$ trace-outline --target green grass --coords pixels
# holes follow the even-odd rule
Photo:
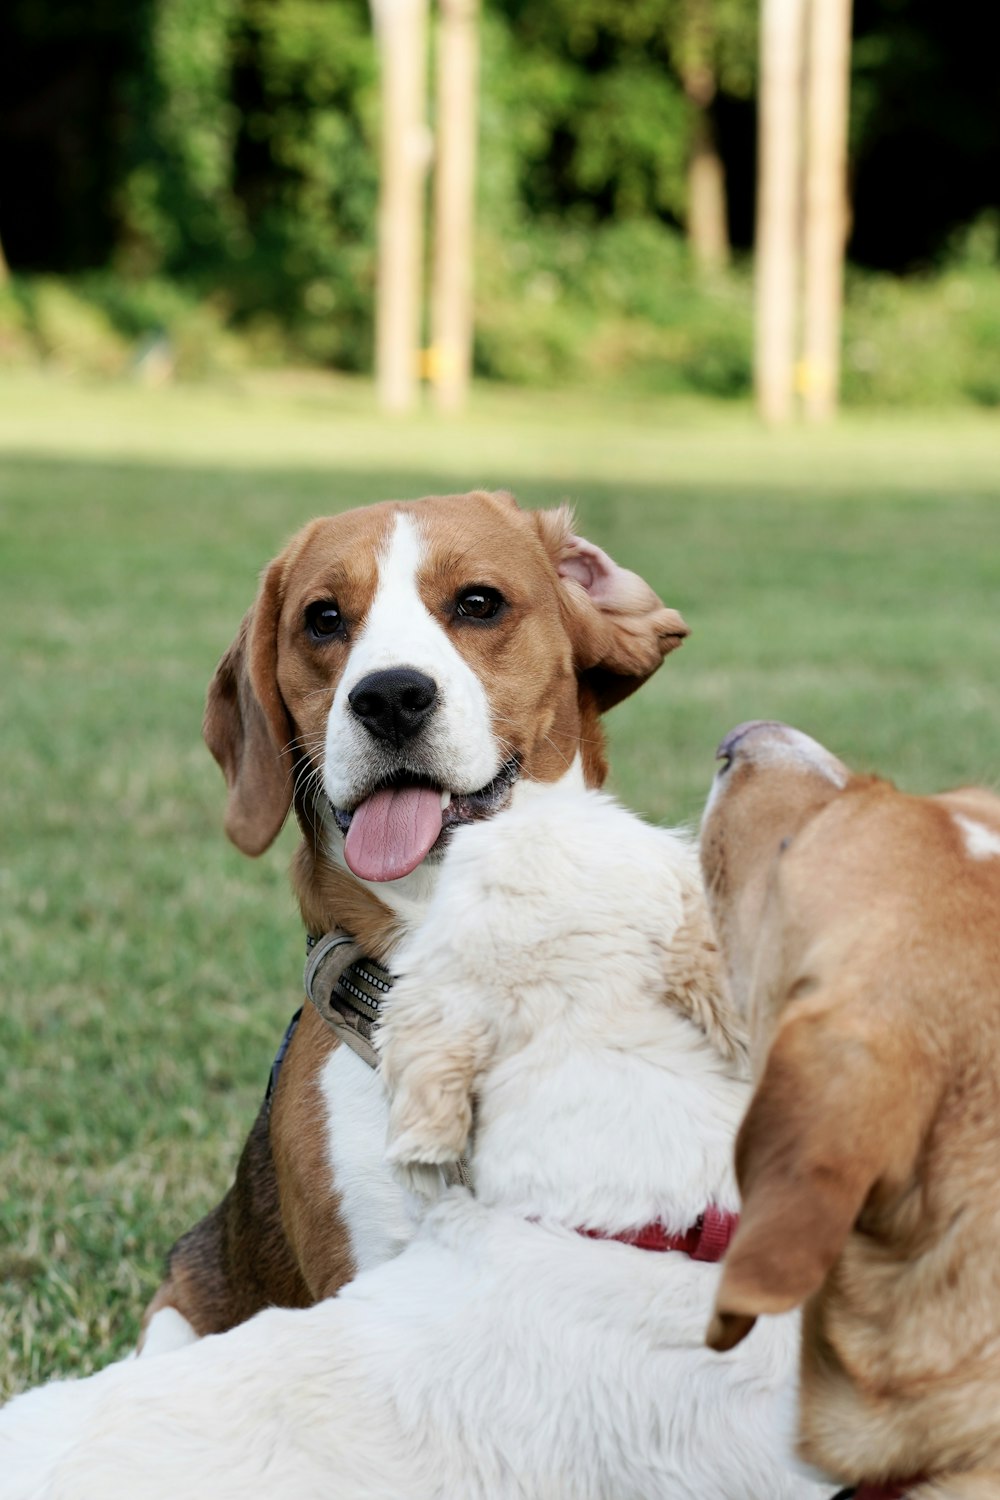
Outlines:
[[[0,1046],[5,1066],[0,1192],[0,1395],[59,1371],[92,1369],[129,1346],[167,1245],[224,1190],[298,987],[302,940],[285,876],[291,836],[256,864],[232,851],[221,834],[222,781],[198,737],[204,685],[252,595],[256,573],[288,533],[311,515],[387,497],[506,482],[530,505],[575,498],[583,530],[648,577],[694,628],[691,640],[651,684],[611,716],[615,788],[643,812],[668,821],[696,818],[711,777],[714,743],[739,718],[775,715],[805,727],[854,762],[889,772],[912,789],[997,777],[1000,562],[1000,427],[977,417],[854,418],[836,431],[768,436],[742,411],[481,392],[461,425],[424,416],[389,425],[376,415],[366,386],[284,378],[230,388],[154,391],[0,379],[0,604],[3,704],[0,720]]]

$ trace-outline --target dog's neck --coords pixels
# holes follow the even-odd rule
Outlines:
[[[306,931],[316,936],[339,927],[353,936],[366,954],[387,963],[398,944],[423,921],[437,883],[439,863],[429,858],[402,879],[377,884],[365,881],[349,870],[344,855],[344,840],[323,800],[296,804],[296,814],[303,837],[292,863],[292,878]],[[592,769],[577,754],[558,784],[574,787],[592,783],[592,776],[603,781],[604,766]],[[523,784],[514,787],[515,799]]]
[[[317,811],[305,816],[299,811],[299,822],[304,836],[292,863],[292,878],[306,930],[315,936],[339,926],[355,938],[365,953],[381,961],[387,961],[403,936],[422,920],[436,884],[436,866],[425,863],[404,878],[378,887],[360,879],[347,869],[343,854],[343,837],[329,818]]]
[[[472,1164],[478,1199],[528,1217],[553,1220],[572,1227],[619,1231],[660,1220],[672,1233],[688,1228],[709,1203],[736,1210],[738,1197],[732,1166],[734,1136],[749,1096],[739,1062],[726,1058],[693,1022],[661,1005],[623,1027],[621,1017],[607,1016],[607,1044],[595,1049],[593,1036],[573,1042],[562,1027],[543,1034],[490,1069],[479,1092]]]

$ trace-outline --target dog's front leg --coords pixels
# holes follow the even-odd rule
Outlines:
[[[493,1051],[494,1031],[492,1020],[479,1009],[474,993],[449,991],[449,1000],[443,1001],[439,993],[430,996],[426,986],[404,978],[395,988],[390,1015],[381,1033],[382,1071],[390,1101],[387,1159],[406,1174],[417,1191],[426,1185],[427,1174],[412,1168],[439,1167],[458,1162],[465,1152],[471,1131],[475,1082]]]

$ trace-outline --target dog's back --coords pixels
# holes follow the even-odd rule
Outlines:
[[[799,1449],[808,1460],[843,1481],[934,1479],[934,1496],[1000,1495],[1000,1282],[997,1144],[1000,1139],[1000,799],[982,790],[915,798],[871,776],[856,776],[820,746],[789,726],[757,722],[729,735],[702,833],[704,867],[733,981],[750,1008],[761,1077],[736,1150],[745,1214],[726,1266],[710,1337],[717,1347],[731,1348],[758,1316],[804,1304]]]
[[[985,793],[956,793],[934,798],[911,798],[877,782],[842,819],[829,819],[803,878],[836,869],[845,889],[830,891],[837,911],[849,895],[855,912],[869,911],[863,941],[843,930],[835,966],[844,981],[858,985],[859,1005],[877,1013],[884,1044],[875,1054],[883,1061],[871,1101],[873,1131],[895,1133],[893,1161],[868,1199],[831,1280],[807,1313],[802,1414],[803,1439],[839,1473],[927,1474],[989,1461],[1000,1470],[1000,1256],[1000,1196],[996,1189],[1000,1117],[1000,800]],[[870,1087],[865,1077],[854,1078],[855,1090]],[[895,1126],[896,1098],[905,1106]]]

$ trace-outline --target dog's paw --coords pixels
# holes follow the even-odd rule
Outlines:
[[[444,1192],[448,1180],[440,1166],[414,1161],[403,1161],[393,1165],[393,1176],[402,1187],[416,1197],[428,1203],[433,1202]]]
[[[396,1128],[390,1127],[390,1135],[386,1156],[392,1167],[425,1166],[437,1168],[458,1161],[463,1152],[468,1132],[463,1122],[457,1122],[431,1130],[424,1121],[411,1126],[400,1123]]]
[[[387,1159],[393,1166],[412,1164],[438,1166],[458,1161],[465,1150],[472,1122],[471,1102],[464,1088],[441,1086],[435,1079],[435,1086],[410,1086],[399,1089],[391,1100],[387,1152]]]

